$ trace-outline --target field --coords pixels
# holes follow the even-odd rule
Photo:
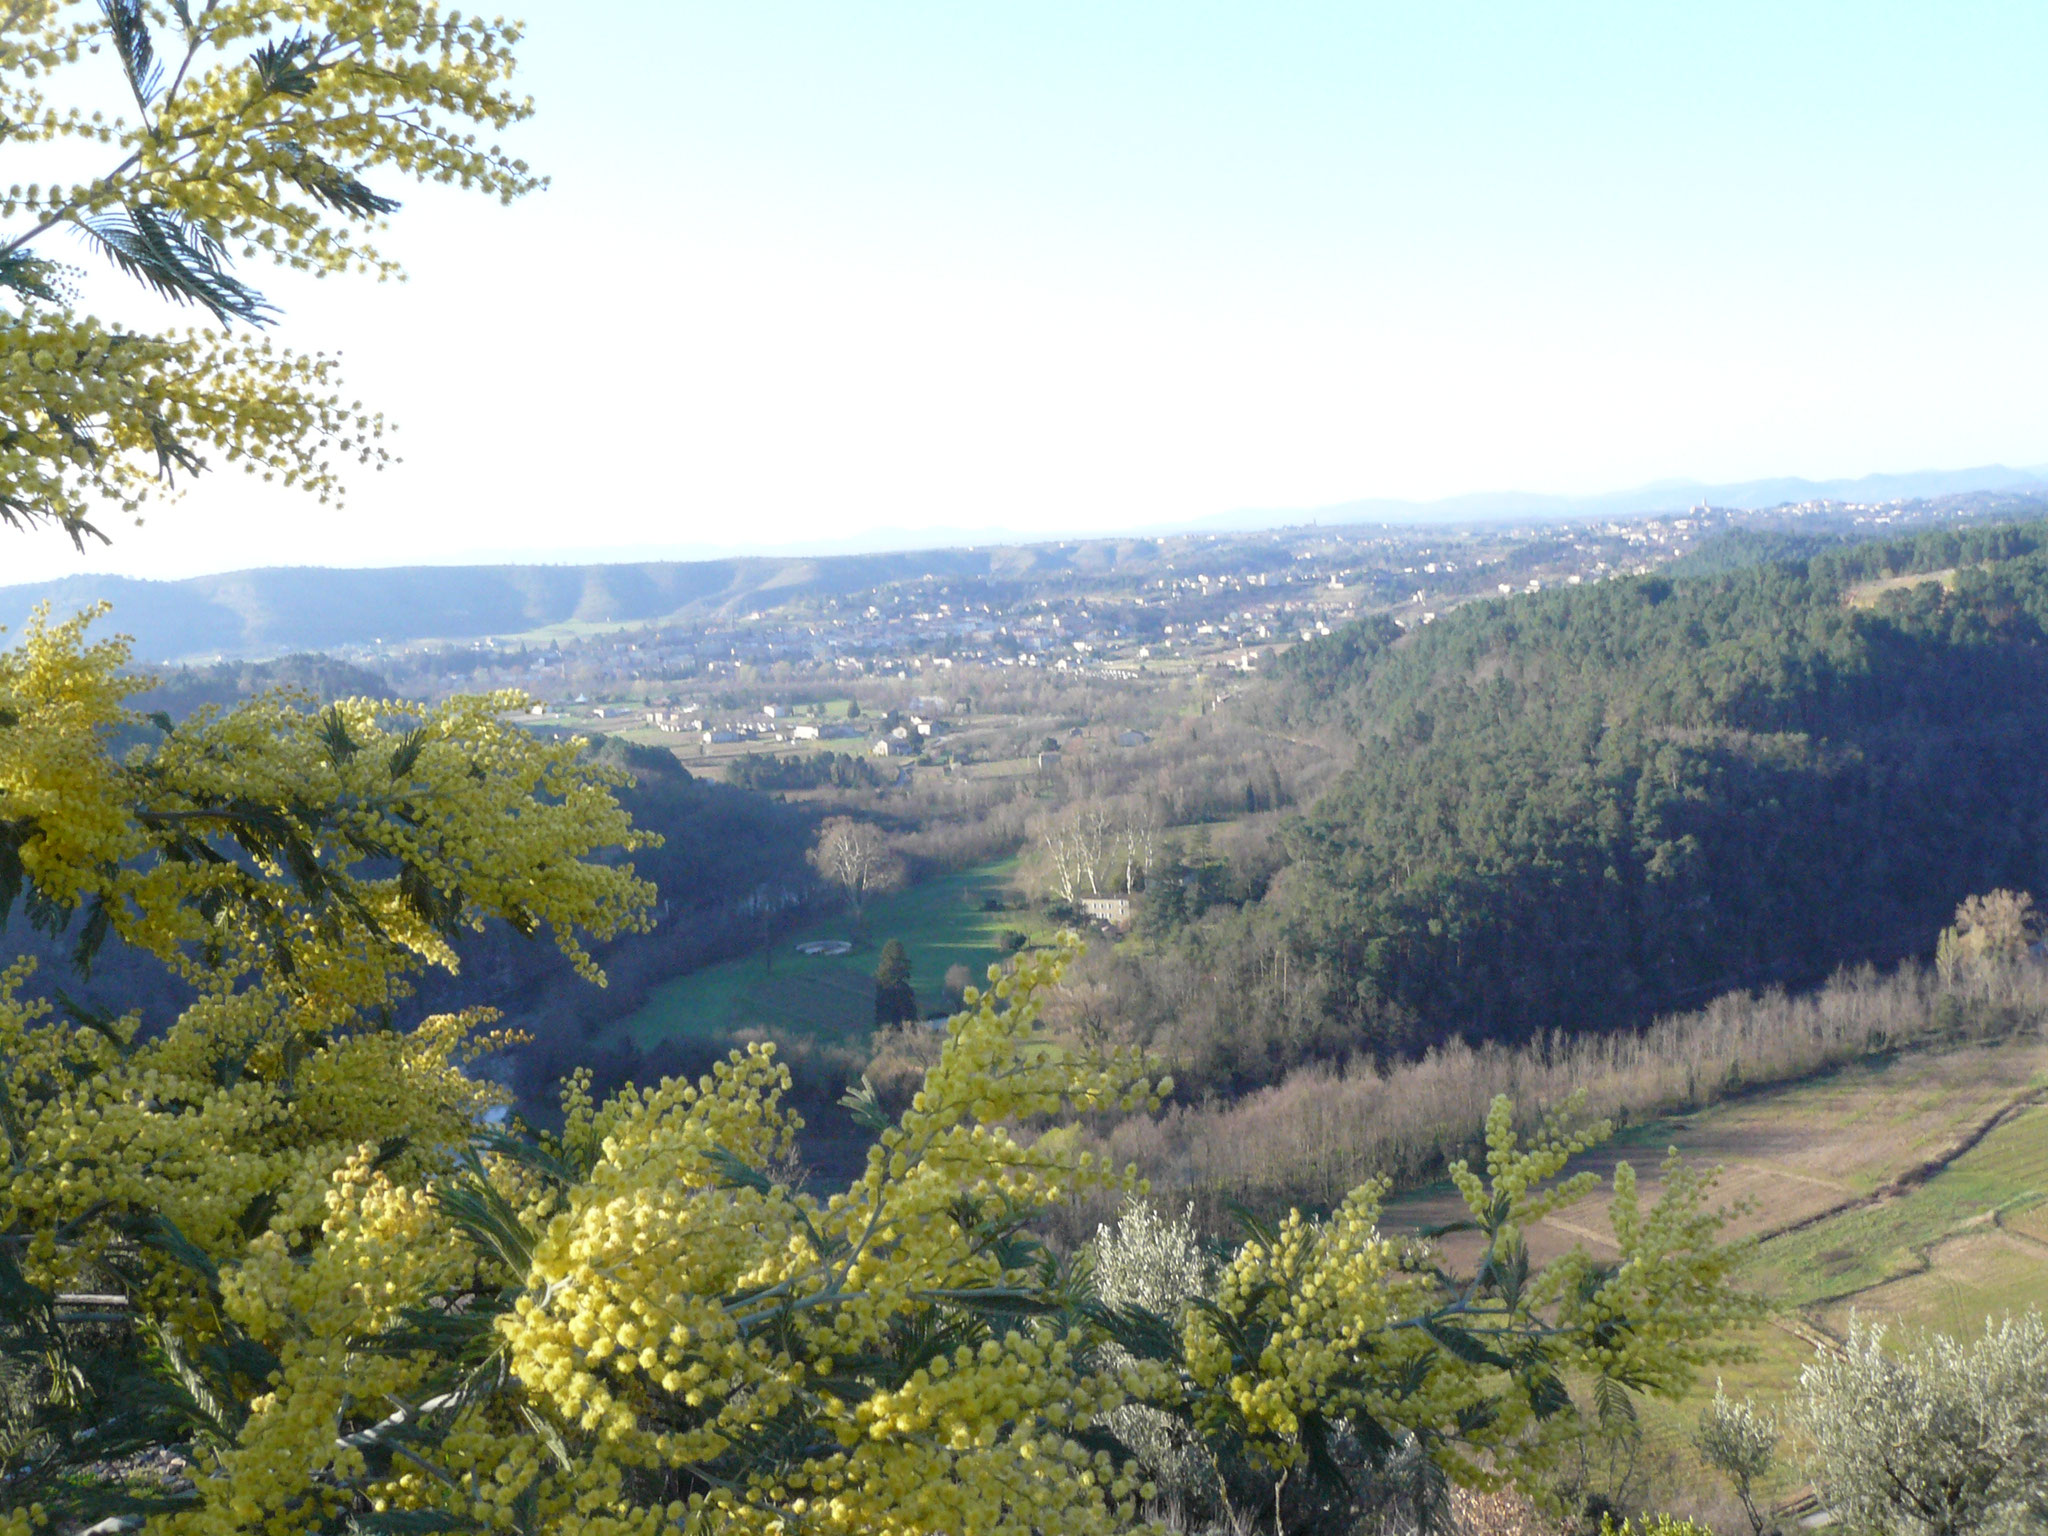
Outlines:
[[[999,959],[998,936],[1006,930],[1022,930],[1033,944],[1046,941],[1052,930],[1030,910],[985,910],[986,901],[1005,901],[1013,891],[1014,864],[1007,861],[977,866],[868,903],[864,936],[847,956],[803,956],[795,946],[811,940],[856,938],[850,920],[841,914],[779,938],[767,964],[759,953],[702,969],[654,987],[643,1007],[613,1027],[643,1045],[681,1036],[723,1041],[742,1034],[825,1042],[864,1037],[873,1026],[873,972],[881,944],[899,938],[912,957],[912,987],[927,1013],[941,1006],[944,975],[953,964],[965,965],[978,985],[988,965]]]
[[[1958,572],[1952,567],[1932,572],[1915,573],[1871,580],[1853,585],[1843,592],[1843,602],[1850,607],[1865,608],[1874,607],[1886,593],[1910,588],[1936,581],[1946,589],[1953,589]]]
[[[1744,1206],[1728,1230],[1756,1241],[1744,1277],[1777,1304],[1772,1325],[1756,1331],[1754,1356],[1723,1371],[1729,1393],[1777,1406],[1791,1393],[1817,1345],[1845,1334],[1851,1315],[1915,1330],[1975,1333],[1988,1316],[2048,1303],[2048,1049],[2037,1033],[2011,1042],[1905,1055],[1849,1068],[1630,1130],[1579,1164],[1605,1172],[1625,1157],[1647,1175],[1671,1147],[1695,1165],[1720,1166],[1723,1196]],[[1645,1405],[1643,1466],[1667,1504],[1731,1530],[1744,1522],[1686,1443],[1712,1380],[1687,1403]],[[1546,1258],[1581,1242],[1597,1255],[1607,1248],[1605,1201],[1598,1196],[1557,1214],[1529,1234],[1533,1253]],[[1449,1190],[1437,1187],[1393,1203],[1386,1215],[1389,1228],[1408,1229],[1461,1215]],[[1797,1470],[1783,1461],[1765,1492],[1780,1500],[1798,1492]]]

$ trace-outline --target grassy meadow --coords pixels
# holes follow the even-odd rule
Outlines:
[[[986,901],[1007,901],[1014,889],[1014,861],[999,861],[934,879],[868,903],[861,937],[846,914],[835,914],[778,938],[773,949],[711,966],[654,986],[643,1006],[613,1027],[643,1046],[679,1037],[724,1041],[741,1035],[826,1043],[865,1037],[873,1028],[873,973],[881,946],[891,938],[902,940],[912,960],[912,987],[927,1014],[941,1007],[945,972],[955,964],[965,965],[978,985],[988,966],[1001,958],[998,939],[1005,930],[1023,931],[1034,945],[1052,937],[1041,915],[1028,910],[985,910]],[[843,956],[804,956],[796,950],[803,942],[834,939],[855,940],[853,952]]]

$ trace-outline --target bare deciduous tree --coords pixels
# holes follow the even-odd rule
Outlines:
[[[822,877],[845,890],[856,923],[860,921],[867,898],[899,888],[905,876],[903,862],[889,846],[882,831],[872,823],[849,817],[832,817],[822,823],[818,839],[807,858]]]
[[[1051,861],[1051,881],[1055,894],[1071,903],[1084,894],[1101,895],[1104,876],[1104,859],[1111,829],[1105,812],[1099,806],[1085,805],[1066,816],[1042,826],[1040,835]]]
[[[1124,889],[1127,893],[1139,890],[1141,880],[1149,876],[1156,856],[1156,847],[1159,830],[1157,818],[1148,804],[1140,803],[1129,808],[1123,818],[1121,835],[1125,861]]]
[[[1071,808],[1065,815],[1041,824],[1038,834],[1050,860],[1049,879],[1054,894],[1071,903],[1083,897],[1136,891],[1156,860],[1158,814],[1144,801],[1110,803],[1091,799]]]

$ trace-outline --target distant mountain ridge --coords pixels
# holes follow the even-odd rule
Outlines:
[[[1791,476],[1716,485],[1682,479],[1657,482],[1629,490],[1580,496],[1512,492],[1476,493],[1428,502],[1387,499],[1367,499],[1318,508],[1313,515],[1320,522],[1440,520],[1478,521],[1636,515],[1678,510],[1697,505],[1753,510],[1817,501],[1881,503],[1985,491],[2027,491],[2048,489],[2048,465],[2025,468],[1991,465],[1966,469],[1910,472],[1816,481]]]
[[[145,662],[258,657],[373,643],[510,635],[563,623],[693,622],[731,616],[797,596],[847,593],[928,573],[1001,579],[1113,572],[1124,559],[1155,557],[1158,541],[1137,539],[822,557],[744,557],[721,560],[588,565],[427,566],[375,568],[274,567],[168,581],[94,575],[0,588],[0,622],[13,634],[43,602],[60,616],[100,601],[111,602],[119,631],[134,636],[137,659]]]
[[[516,634],[568,622],[704,622],[807,595],[836,595],[928,574],[1002,580],[1110,574],[1129,564],[1156,562],[1172,539],[1297,527],[1377,523],[1451,524],[1645,515],[1702,504],[1753,511],[1810,501],[1885,502],[1982,492],[2048,492],[2048,469],[1991,466],[1823,481],[1783,478],[1716,486],[1680,480],[1585,497],[1485,492],[1432,502],[1372,499],[1307,510],[1234,513],[1168,530],[1051,538],[1038,542],[994,530],[958,531],[960,544],[935,548],[905,533],[906,546],[884,551],[820,550],[707,558],[377,567],[270,567],[167,581],[96,574],[0,587],[0,623],[13,635],[39,603],[62,615],[99,601],[112,602],[120,630],[135,637],[137,659],[148,663],[269,657],[384,641],[460,640]]]

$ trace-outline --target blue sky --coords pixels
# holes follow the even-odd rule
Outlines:
[[[679,3],[533,4],[525,76],[540,111],[513,141],[554,186],[513,210],[415,191],[389,239],[413,273],[406,287],[272,280],[292,343],[346,346],[352,388],[399,420],[405,464],[359,482],[347,518],[219,476],[91,564],[158,575],[257,563],[356,563],[798,543],[888,529],[1076,530],[1181,522],[1229,511],[1500,489],[1587,493],[1671,477],[1719,480],[2048,461],[2038,359],[2047,351],[2048,8],[2030,4],[1511,5]],[[22,577],[77,567],[66,546],[13,541]]]

